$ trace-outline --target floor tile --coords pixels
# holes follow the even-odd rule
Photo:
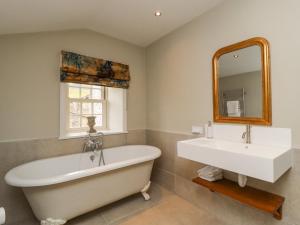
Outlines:
[[[116,223],[115,222],[136,214],[140,212],[150,208],[154,206],[159,202],[163,200],[166,196],[173,195],[175,195],[174,194],[170,192],[156,184],[152,184],[152,185],[148,193],[150,194],[151,198],[149,201],[145,201],[141,194],[137,194],[124,199],[112,204],[102,208],[102,214],[105,220],[110,224]]]
[[[140,193],[121,200],[119,201],[68,221],[67,225],[225,225],[223,221],[218,220],[213,214],[201,209],[180,197],[172,192],[169,191],[154,183],[149,191],[152,200],[146,201],[144,200]],[[28,221],[21,224],[23,225],[39,225],[38,221]],[[19,224],[8,224],[11,225],[21,225]]]
[[[94,211],[78,217],[71,220],[66,224],[69,225],[106,225],[107,223],[104,219],[102,215],[101,214],[101,209],[100,211],[99,209]]]
[[[201,210],[185,200],[175,195],[170,195],[153,207],[142,212],[134,216],[123,222],[119,223],[119,225],[141,225],[139,224],[148,225],[222,225],[222,222],[207,214],[207,212]]]

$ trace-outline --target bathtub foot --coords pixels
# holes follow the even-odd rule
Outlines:
[[[151,183],[151,181],[149,181],[141,191],[142,194],[145,200],[146,201],[150,200],[150,195],[146,192],[149,190]]]
[[[62,225],[66,223],[67,222],[66,220],[58,219],[47,218],[46,220],[42,220],[41,223],[41,225]]]

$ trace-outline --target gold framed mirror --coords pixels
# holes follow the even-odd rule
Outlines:
[[[271,98],[270,73],[270,62],[269,43],[265,38],[259,37],[255,37],[220,49],[213,55],[213,104],[214,122],[227,123],[240,123],[245,124],[268,125],[272,125]]]

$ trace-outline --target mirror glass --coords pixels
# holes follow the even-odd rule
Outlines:
[[[263,88],[261,52],[261,47],[257,45],[252,46],[229,52],[220,56],[218,63],[218,84],[219,88],[218,92],[219,98],[219,114],[224,117],[246,117],[259,118],[263,116]]]

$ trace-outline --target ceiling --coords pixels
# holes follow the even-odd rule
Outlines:
[[[224,1],[225,0],[0,0],[0,34],[26,33],[33,32],[49,31],[71,29],[88,29],[114,37],[140,46],[146,46],[170,32],[188,22]],[[162,16],[157,18],[153,15],[155,10],[161,10]]]

